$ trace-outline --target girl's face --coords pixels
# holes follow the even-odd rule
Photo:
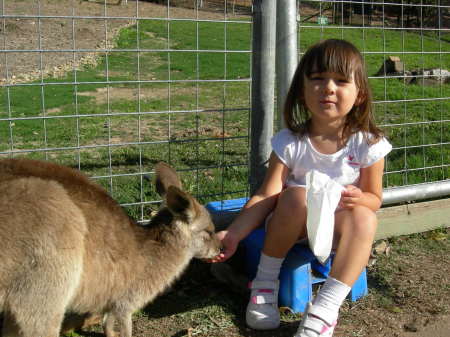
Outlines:
[[[305,75],[304,84],[304,101],[311,114],[312,120],[333,122],[334,121],[345,121],[345,117],[350,111],[355,104],[358,98],[358,89],[354,80],[354,74],[352,73],[350,78],[347,78],[341,74],[332,72],[324,72],[322,73],[312,73],[309,77]]]

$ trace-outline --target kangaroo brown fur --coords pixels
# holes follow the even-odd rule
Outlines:
[[[211,258],[219,254],[220,242],[214,235],[214,226],[206,209],[187,193],[181,190],[181,183],[175,171],[168,164],[160,163],[155,166],[157,188],[164,200],[163,206],[148,226],[141,226],[127,216],[118,203],[111,198],[105,190],[78,171],[48,162],[20,159],[0,160],[0,240],[2,244],[0,251],[0,310],[4,313],[3,337],[58,337],[65,313],[85,314],[90,313],[104,315],[104,331],[108,337],[116,336],[113,328],[116,321],[120,329],[120,337],[130,337],[132,329],[131,314],[151,301],[176,279],[184,270],[192,258]]]

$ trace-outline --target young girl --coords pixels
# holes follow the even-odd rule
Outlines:
[[[282,130],[272,138],[273,151],[269,160],[269,166],[263,184],[251,198],[227,230],[218,233],[225,250],[212,262],[223,262],[233,255],[240,241],[263,222],[272,211],[271,217],[267,224],[265,241],[256,276],[251,285],[251,295],[246,314],[246,321],[251,328],[264,330],[278,328],[280,320],[277,303],[278,295],[278,278],[281,265],[287,253],[296,242],[307,237],[306,224],[307,210],[305,188],[305,173],[313,169],[320,171],[345,187],[335,214],[333,245],[336,252],[330,275],[305,313],[295,337],[332,336],[341,305],[368,261],[377,225],[375,212],[382,204],[382,178],[384,166],[384,157],[392,148],[373,120],[371,94],[361,54],[352,44],[343,40],[330,39],[316,44],[307,51],[301,60],[295,74],[286,101],[284,116],[287,128]]]

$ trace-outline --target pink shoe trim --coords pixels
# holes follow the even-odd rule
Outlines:
[[[272,293],[274,292],[273,289],[258,289],[258,293]]]
[[[331,329],[335,329],[333,328],[337,325],[337,321],[336,321],[330,326],[326,325],[326,324],[322,326],[322,331],[321,329],[320,335],[325,333],[329,331]]]

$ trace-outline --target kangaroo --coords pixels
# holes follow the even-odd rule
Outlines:
[[[181,189],[181,182],[176,172],[168,165],[161,162],[155,166],[157,191],[163,197],[163,205],[147,226],[139,225],[126,214],[117,202],[112,199],[105,190],[80,172],[70,168],[47,162],[23,159],[0,159],[0,243],[0,310],[4,313],[3,337],[58,337],[65,313],[84,314],[91,313],[102,315],[104,331],[107,337],[115,337],[114,324],[118,323],[120,337],[132,337],[132,313],[151,301],[181,275],[193,257],[207,259],[216,256],[220,250],[220,243],[214,232],[214,226],[206,209],[193,197]]]

